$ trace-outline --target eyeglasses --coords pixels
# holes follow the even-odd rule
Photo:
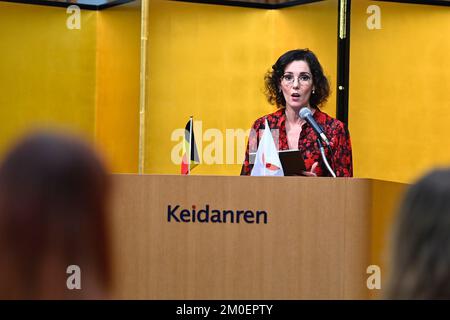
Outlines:
[[[297,78],[299,85],[307,85],[311,83],[312,81],[312,79],[310,75],[308,74],[300,74]],[[282,76],[282,82],[286,85],[292,87],[294,84],[296,77],[292,74],[286,74]]]

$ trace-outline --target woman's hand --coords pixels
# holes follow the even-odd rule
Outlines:
[[[314,172],[317,166],[318,166],[318,162],[314,162],[314,163],[311,167],[310,171],[303,171],[303,175],[306,176],[318,177],[317,176],[315,172]]]

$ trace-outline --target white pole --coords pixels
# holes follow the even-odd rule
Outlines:
[[[189,122],[190,122],[189,129],[190,133],[189,134],[189,149],[188,156],[189,154],[188,161],[188,175],[190,175],[190,167],[191,161],[192,139],[193,131],[193,118],[191,115]]]

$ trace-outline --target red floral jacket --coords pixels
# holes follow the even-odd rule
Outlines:
[[[324,132],[330,141],[330,145],[332,150],[332,155],[326,147],[324,152],[337,177],[353,177],[351,143],[349,133],[345,125],[340,121],[331,117],[325,113],[317,109],[312,116],[316,121],[324,130]],[[285,110],[286,109],[282,108],[273,113],[260,118],[256,120],[252,128],[247,146],[245,158],[240,175],[250,175],[253,165],[249,161],[249,152],[256,152],[261,137],[264,130],[265,122],[265,118],[267,118],[271,131],[278,129],[278,140],[274,134],[275,144],[278,150],[288,150],[289,148],[285,123],[286,119]],[[309,172],[314,162],[320,163],[315,170],[316,176],[331,176],[324,164],[321,158],[320,151],[316,141],[317,135],[309,124],[305,123],[302,128],[298,143],[298,149],[300,150],[305,163],[305,167]]]

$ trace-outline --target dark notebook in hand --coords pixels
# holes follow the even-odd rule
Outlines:
[[[302,156],[300,150],[280,150],[278,152],[281,164],[282,164],[283,170],[285,176],[298,176],[303,175],[303,171],[306,171],[305,164]],[[249,155],[250,159],[250,163],[254,164],[256,153],[250,153]]]

